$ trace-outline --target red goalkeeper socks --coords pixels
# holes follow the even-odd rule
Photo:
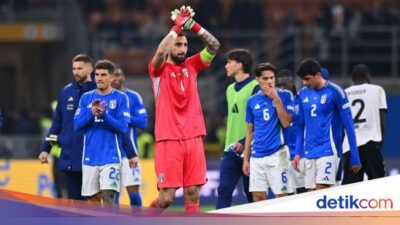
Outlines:
[[[185,212],[200,212],[200,203],[198,202],[185,202]]]

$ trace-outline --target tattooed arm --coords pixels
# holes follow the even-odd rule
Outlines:
[[[216,55],[220,47],[220,42],[209,32],[203,28],[197,33],[198,36],[202,41],[205,45],[208,52],[213,55]]]
[[[173,42],[175,38],[175,35],[171,32],[167,35],[166,35],[160,43],[155,54],[152,59],[152,63],[154,67],[156,70],[162,67],[167,58],[168,48]]]

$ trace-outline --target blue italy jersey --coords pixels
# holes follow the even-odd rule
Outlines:
[[[117,90],[113,89],[112,92],[106,95],[98,95],[97,89],[83,94],[80,100],[78,109],[77,109],[74,120],[74,128],[77,130],[84,130],[84,135],[83,164],[91,166],[99,166],[108,164],[119,163],[121,162],[121,149],[122,137],[126,132],[130,121],[129,104],[129,100],[125,94]],[[105,101],[106,109],[102,117],[95,117],[91,112],[92,102],[97,99],[101,102]]]
[[[295,114],[293,116],[292,122],[289,127],[285,128],[283,131],[285,142],[288,146],[290,152],[290,156],[292,160],[293,159],[295,154],[296,143],[297,135],[297,131],[298,121],[297,123],[298,117],[299,103],[299,99],[298,95],[294,95],[293,97],[293,101],[295,110]]]
[[[125,93],[128,97],[129,101],[130,117],[131,115],[127,133],[131,142],[132,142],[134,150],[136,154],[134,155],[139,155],[137,145],[137,129],[146,129],[147,127],[147,112],[145,108],[141,97],[140,94],[132,90],[128,89],[126,89]],[[122,157],[126,157],[125,151],[122,151]]]
[[[359,161],[354,130],[354,125],[351,116],[350,105],[343,89],[339,86],[329,81],[328,80],[324,87],[320,89],[312,89],[305,87],[299,92],[299,122],[296,149],[296,153],[309,159],[314,159],[326,156],[336,155],[337,151],[335,143],[342,137],[341,133],[333,130],[341,128],[343,124],[347,132],[353,133],[348,141],[352,142],[354,149],[356,153],[352,154],[352,165],[358,165]]]
[[[248,99],[246,110],[246,122],[254,124],[254,131],[251,155],[251,157],[259,158],[267,156],[272,154],[279,150],[280,146],[285,144],[283,134],[283,129],[279,120],[275,106],[272,99],[265,95],[261,91]],[[291,115],[295,115],[293,101],[293,97],[290,91],[276,88],[278,94],[285,108]]]

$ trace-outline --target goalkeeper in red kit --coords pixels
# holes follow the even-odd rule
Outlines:
[[[219,41],[192,18],[195,14],[189,6],[183,6],[179,9],[171,12],[174,25],[171,30],[160,43],[157,50],[148,67],[149,72],[152,82],[155,99],[155,166],[159,196],[151,203],[150,207],[167,208],[174,200],[176,189],[184,187],[185,212],[200,212],[199,196],[200,188],[206,181],[206,164],[202,138],[206,133],[197,85],[197,74],[208,67],[220,47]],[[188,42],[182,29],[192,31],[201,39],[205,46],[203,50],[187,58]]]

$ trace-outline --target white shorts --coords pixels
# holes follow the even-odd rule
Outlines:
[[[291,165],[291,171],[293,179],[293,183],[294,189],[300,188],[304,188],[305,187],[304,176],[304,165],[305,159],[303,158],[301,158],[298,165],[300,172],[297,172]]]
[[[127,158],[125,156],[122,161],[122,165],[121,169],[122,173],[121,182],[122,180],[122,185],[126,187],[130,186],[141,185],[142,181],[141,180],[141,172],[140,167],[138,162],[138,165],[136,167],[132,168],[129,167],[129,162]]]
[[[290,157],[288,147],[284,146],[273,154],[262,158],[250,158],[250,171],[249,192],[267,192],[269,187],[271,188],[274,194],[279,194],[292,193],[293,191],[292,176],[290,172]]]
[[[102,166],[92,166],[82,165],[82,196],[92,196],[96,194],[102,190],[113,190],[119,192],[120,190],[120,170],[121,164],[117,163],[118,164],[109,164]]]
[[[336,181],[337,161],[337,157],[334,155],[328,156],[315,159],[305,159],[305,167],[304,171],[305,177],[304,176],[305,184],[305,189],[312,189],[316,188],[316,184],[321,184],[334,185]]]

